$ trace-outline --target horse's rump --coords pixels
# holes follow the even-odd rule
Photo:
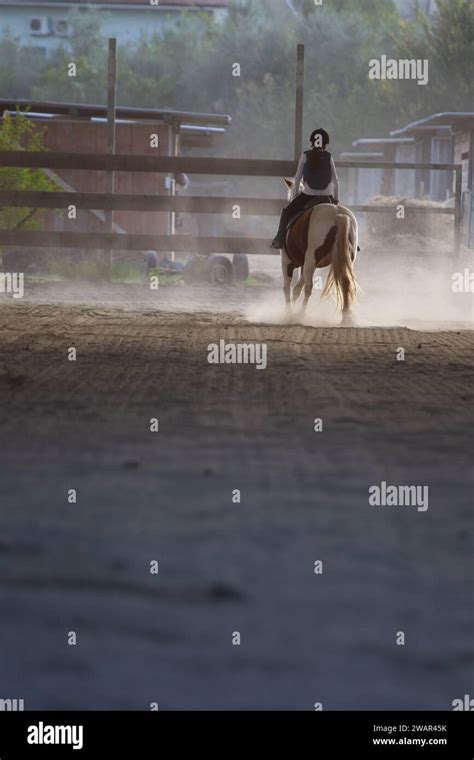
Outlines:
[[[308,243],[309,229],[312,213],[315,209],[322,207],[322,204],[305,210],[296,219],[287,234],[285,250],[291,261],[294,268],[303,267]],[[314,253],[316,266],[321,267],[328,266],[330,262],[330,257],[327,262],[325,260],[330,254],[335,242],[336,236],[335,216],[337,212],[337,207],[332,205],[331,208],[335,210],[333,224],[329,229],[322,243],[314,249]]]

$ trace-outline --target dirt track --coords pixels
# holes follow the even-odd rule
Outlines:
[[[23,304],[2,301],[0,384],[2,447],[0,566],[2,698],[24,698],[26,709],[148,709],[149,702],[159,702],[160,708],[311,709],[315,701],[326,709],[450,709],[452,700],[472,690],[473,663],[472,550],[472,332],[418,332],[402,328],[353,329],[251,324],[236,316],[163,312],[94,306]],[[267,343],[269,367],[261,372],[250,366],[208,365],[207,346],[220,340]],[[429,485],[429,508],[368,506],[368,487],[382,482]],[[78,504],[67,504],[67,489],[78,489]],[[77,647],[66,645],[67,631],[77,631]],[[159,576],[149,574],[149,562],[160,560]],[[69,346],[77,347],[77,362],[66,361]],[[148,432],[151,417],[159,418],[159,433]],[[232,631],[241,632],[241,647],[231,646]],[[316,559],[325,563],[322,576],[312,572]],[[395,645],[397,631],[405,631],[405,647]],[[312,430],[315,417],[323,418],[323,432]],[[241,489],[241,504],[232,503],[232,489]],[[405,362],[396,361],[397,347],[405,348]]]

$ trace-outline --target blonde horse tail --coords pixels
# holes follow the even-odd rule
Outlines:
[[[321,298],[325,298],[329,297],[334,289],[337,304],[339,309],[344,312],[350,309],[356,299],[357,289],[357,285],[353,268],[349,241],[350,219],[346,214],[337,214],[335,219],[336,233],[336,238],[331,261],[331,266]]]

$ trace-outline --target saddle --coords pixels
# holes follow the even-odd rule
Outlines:
[[[331,196],[314,196],[307,202],[303,208],[292,215],[288,221],[286,229],[287,234],[291,228],[300,217],[304,213],[315,206],[324,203],[332,203]]]

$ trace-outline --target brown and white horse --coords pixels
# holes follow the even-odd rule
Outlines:
[[[283,283],[287,312],[291,311],[291,283],[294,270],[301,267],[301,274],[293,289],[293,304],[295,304],[304,286],[304,294],[303,313],[306,308],[313,289],[313,279],[316,268],[330,267],[327,279],[321,298],[326,298],[334,292],[338,308],[342,313],[342,324],[351,324],[351,309],[356,298],[357,286],[353,266],[358,248],[358,225],[354,214],[345,206],[323,203],[304,211],[290,228],[286,236],[286,249],[281,250]],[[290,190],[294,180],[285,178],[284,182]]]

